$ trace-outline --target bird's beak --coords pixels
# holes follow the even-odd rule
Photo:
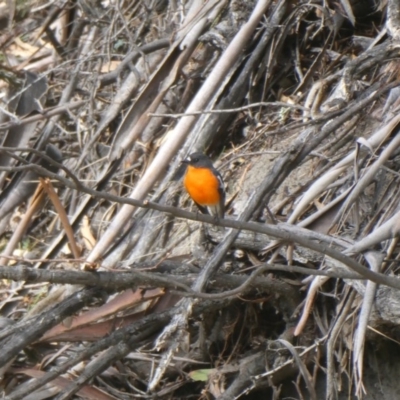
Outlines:
[[[188,157],[182,161],[182,164],[189,164],[191,161],[190,157]]]

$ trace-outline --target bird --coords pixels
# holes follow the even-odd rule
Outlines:
[[[214,168],[213,164],[210,158],[201,152],[194,152],[187,157],[183,162],[183,164],[187,164],[186,172],[183,181],[184,186],[189,195],[202,213],[208,214],[207,208],[210,210],[211,214],[218,218],[223,219],[225,210],[225,192],[224,183],[221,175],[218,170]]]

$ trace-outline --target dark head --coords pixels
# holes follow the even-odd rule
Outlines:
[[[204,154],[200,152],[195,152],[191,154],[182,162],[186,164],[190,165],[196,168],[201,168],[205,167],[212,168],[213,166],[212,162],[210,158]]]

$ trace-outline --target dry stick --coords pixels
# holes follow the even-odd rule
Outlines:
[[[87,381],[93,377],[100,376],[102,372],[106,370],[109,366],[113,365],[116,361],[121,359],[128,355],[131,350],[130,343],[122,342],[106,350],[102,353],[97,354],[84,368],[84,369],[77,378],[63,388],[62,392],[53,400],[65,400],[69,399],[83,387],[87,382]],[[149,335],[155,331],[150,328]]]
[[[329,278],[320,276],[313,279],[311,284],[308,289],[307,294],[301,316],[298,321],[296,327],[294,331],[294,336],[299,336],[303,331],[305,327],[312,310],[318,293],[323,284],[326,283]]]
[[[394,42],[398,42],[400,39],[400,3],[396,0],[388,0],[387,9],[387,14],[386,27],[389,34]]]
[[[377,285],[373,282],[368,281],[366,285],[365,292],[363,296],[363,300],[359,316],[356,330],[354,334],[353,368],[354,374],[354,380],[356,387],[356,392],[358,397],[361,398],[363,393],[365,393],[365,388],[363,382],[363,373],[364,349],[366,337],[366,333],[369,319],[375,302],[375,298],[377,290]],[[370,251],[365,254],[366,260],[369,264],[372,271],[379,272],[384,257],[382,253]]]
[[[42,204],[42,202],[44,199],[44,193],[41,185],[38,185],[36,191],[32,197],[27,211],[19,223],[17,229],[13,233],[11,238],[8,242],[6,247],[0,257],[0,264],[8,265],[8,261],[6,257],[11,255],[27,229],[28,225],[31,220],[33,216],[38,210]]]
[[[69,222],[67,214],[60,200],[49,179],[40,178],[41,185],[46,192],[49,198],[53,204],[55,209],[59,216],[61,222],[64,228],[66,234],[68,238],[72,253],[75,259],[79,258],[81,254],[81,251],[78,246],[76,242],[73,230]]]
[[[356,200],[360,198],[361,194],[364,190],[376,177],[379,170],[399,147],[400,145],[400,130],[395,137],[391,141],[383,150],[376,161],[373,162],[373,164],[369,166],[367,170],[364,174],[358,181],[353,189],[340,208],[335,217],[331,223],[331,226],[334,226],[349,208]]]
[[[210,284],[213,289],[236,286],[234,289],[218,293],[205,293],[192,291],[190,285],[198,275],[188,275],[183,277],[173,274],[154,272],[129,271],[125,272],[105,271],[94,272],[66,270],[62,271],[33,269],[25,266],[14,266],[10,268],[0,265],[0,278],[16,281],[35,282],[33,283],[49,282],[55,284],[65,284],[95,286],[117,291],[135,286],[144,288],[161,287],[172,289],[174,293],[181,296],[217,300],[240,295],[257,286],[258,290],[274,290],[277,294],[287,295],[285,287],[276,286],[274,281],[270,281],[266,278],[260,278],[260,275],[268,271],[281,271],[304,274],[312,276],[324,276],[332,278],[360,280],[365,279],[362,275],[344,271],[333,271],[317,270],[309,268],[276,264],[262,264],[254,266],[255,270],[250,276],[238,275],[217,275]],[[0,331],[0,340],[4,332]],[[178,288],[185,292],[175,290]]]
[[[14,158],[21,163],[25,164],[22,168],[18,167],[11,167],[7,170],[10,172],[15,172],[28,170],[30,169],[26,167],[33,167],[37,164],[30,164],[26,159],[13,153],[28,152],[37,155],[41,160],[46,161],[50,164],[65,172],[68,177],[77,185],[79,186],[80,182],[79,178],[66,167],[49,156],[45,152],[35,149],[27,147],[21,147],[17,148],[11,147],[4,147],[0,146],[0,153],[5,153],[10,156]],[[48,171],[43,168],[42,171]],[[43,176],[49,176],[44,173]],[[52,176],[58,176],[56,173]],[[58,178],[55,180],[59,180]]]
[[[105,86],[112,83],[117,80],[117,79],[123,71],[124,69],[128,68],[130,63],[135,62],[139,58],[146,54],[168,47],[170,44],[170,39],[160,39],[139,47],[135,49],[124,58],[117,68],[113,71],[100,76],[99,81],[101,86]]]
[[[333,400],[337,398],[337,383],[335,367],[335,358],[336,342],[339,335],[343,327],[343,325],[348,316],[348,314],[353,306],[353,302],[357,292],[351,288],[347,287],[350,292],[349,296],[345,299],[343,306],[339,312],[339,316],[337,316],[334,324],[331,328],[328,336],[326,353],[327,353],[326,395],[326,400]]]
[[[47,119],[56,115],[58,115],[80,107],[84,105],[89,101],[86,100],[79,101],[73,102],[43,110],[39,113],[35,115],[14,121],[2,124],[0,124],[0,131],[4,131],[17,126],[21,126],[42,120]],[[14,118],[18,118],[17,117],[13,115]]]
[[[43,282],[49,282],[63,284],[69,284],[92,286],[100,288],[104,288],[115,291],[135,287],[156,287],[179,288],[187,292],[192,292],[187,284],[190,284],[190,279],[167,274],[139,272],[137,271],[115,273],[115,271],[109,272],[104,271],[98,272],[75,271],[39,270],[28,267],[22,266],[10,268],[4,266],[0,266],[0,275],[2,278],[9,279],[16,281]],[[0,339],[5,335],[10,333],[5,331],[0,331]]]
[[[354,151],[344,158],[329,171],[315,181],[303,196],[292,212],[288,220],[289,223],[294,223],[301,214],[315,198],[320,193],[325,190],[329,183],[334,181],[344,169],[348,167],[348,165],[354,157]],[[355,113],[359,112],[384,92],[398,85],[398,81],[390,84],[382,90],[380,89],[371,94],[352,107],[332,122],[338,127],[353,116]],[[380,133],[384,130],[386,131],[389,127],[391,131],[400,122],[400,116],[394,118],[387,124],[381,128],[373,135],[369,139],[372,145],[377,146],[382,139]],[[332,124],[328,125],[328,129]]]
[[[244,106],[236,108],[229,109],[207,110],[198,111],[189,113],[189,112],[182,113],[168,114],[148,113],[152,117],[167,117],[171,118],[176,119],[189,116],[194,116],[206,114],[214,114],[235,113],[244,111],[252,108],[267,107],[284,107],[303,110],[307,110],[306,108],[300,105],[295,104],[291,104],[283,102],[257,102],[259,103],[254,103]]]
[[[322,254],[324,254],[340,262],[361,275],[366,279],[395,288],[400,289],[400,280],[380,274],[374,273],[360,264],[356,261],[340,252],[330,247],[330,243],[335,239],[326,235],[317,234],[309,230],[296,227],[286,224],[272,225],[226,219],[222,219],[216,220],[213,216],[202,214],[189,212],[175,207],[167,206],[154,203],[116,196],[111,194],[94,190],[85,186],[77,180],[71,181],[35,164],[17,167],[1,167],[0,171],[13,171],[34,170],[39,174],[61,182],[68,187],[88,194],[96,198],[103,199],[114,202],[160,211],[180,218],[208,223],[214,225],[241,230],[247,230],[272,236],[289,242],[293,242]],[[321,243],[322,238],[326,238],[325,243]],[[309,236],[314,237],[314,239],[308,239]],[[296,233],[293,232],[295,227]]]
[[[40,258],[36,259],[34,258],[30,258],[28,259],[23,257],[17,256],[6,256],[2,253],[1,256],[8,259],[9,260],[31,264],[34,264],[40,262],[45,262],[66,263],[82,263],[84,260],[84,258],[73,259],[69,258],[58,258],[48,259]]]
[[[306,384],[307,389],[309,390],[310,396],[312,400],[317,400],[317,396],[315,390],[315,389],[312,383],[312,379],[311,375],[305,365],[300,356],[292,344],[287,341],[283,339],[278,339],[277,341],[284,345],[290,352],[293,357]]]
[[[243,294],[254,286],[256,278],[265,272],[274,270],[281,271],[305,273],[318,276],[339,278],[339,275],[334,272],[315,270],[299,267],[295,267],[291,270],[292,266],[266,264],[268,265],[262,265],[248,277],[248,279],[239,286],[231,290],[229,290],[219,293],[211,294],[199,292],[196,292],[190,289],[187,293],[174,290],[170,291],[183,297],[193,297],[205,299],[216,300],[237,296]],[[349,279],[363,279],[362,275],[350,274],[345,274],[352,277]],[[340,278],[348,279],[343,274]]]

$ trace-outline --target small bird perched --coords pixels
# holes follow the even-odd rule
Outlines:
[[[186,190],[201,212],[207,214],[207,206],[210,210],[212,215],[214,215],[222,219],[224,218],[225,194],[224,183],[221,175],[218,170],[215,169],[210,158],[200,152],[196,152],[189,155],[183,162],[187,167],[183,182]]]

